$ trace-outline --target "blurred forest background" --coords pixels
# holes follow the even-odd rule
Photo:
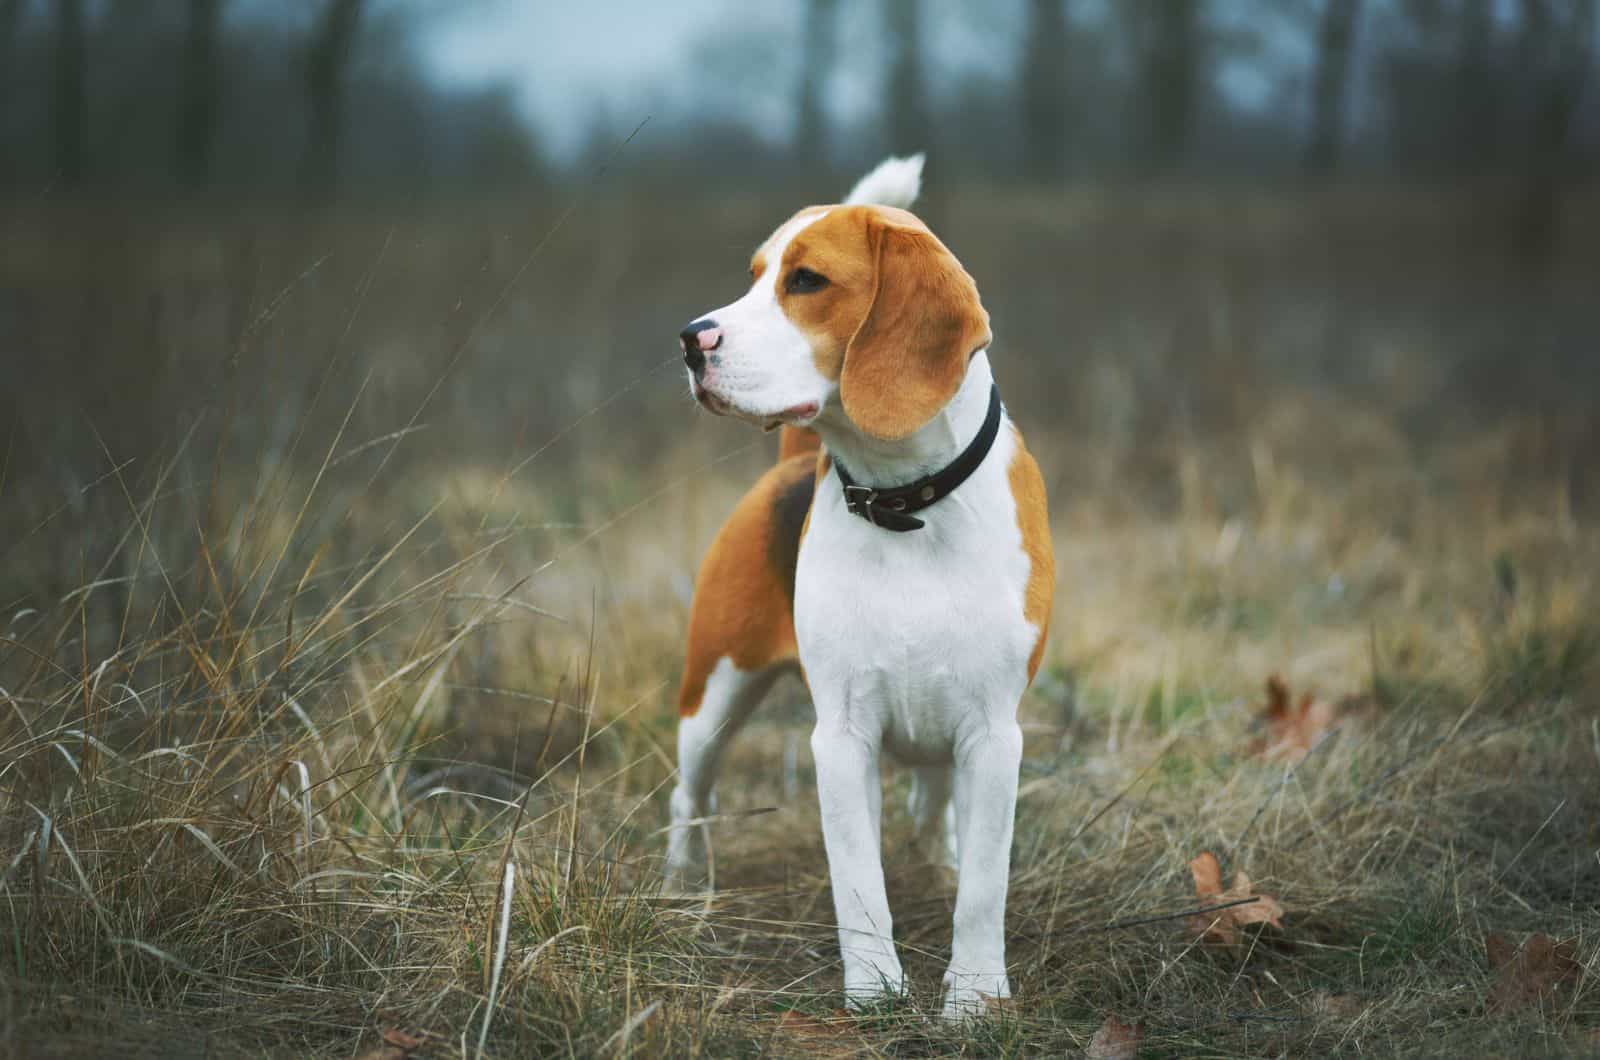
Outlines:
[[[833,198],[885,152],[929,151],[925,213],[975,274],[997,323],[996,361],[1025,420],[1124,442],[1238,425],[1277,387],[1308,387],[1377,404],[1415,437],[1477,428],[1508,411],[1538,414],[1530,458],[1581,479],[1580,452],[1595,450],[1600,142],[1596,0],[1031,0],[968,6],[937,0],[800,0],[739,21],[733,4],[698,4],[671,18],[621,3],[574,38],[532,4],[349,0],[283,5],[247,0],[0,0],[0,345],[5,383],[0,402],[11,465],[87,481],[104,465],[171,445],[209,408],[250,451],[273,453],[308,415],[335,424],[363,385],[354,431],[428,427],[407,449],[431,456],[502,452],[511,438],[541,440],[630,383],[604,419],[630,424],[590,442],[649,454],[691,422],[672,363],[675,328],[738,289],[745,252],[795,206]],[[622,89],[584,102],[585,81],[567,87],[559,128],[533,119],[516,54],[529,70],[574,54]],[[438,42],[473,26],[530,28],[498,49],[511,72],[465,78],[440,72]]]
[[[1238,437],[1287,394],[1310,398],[1307,427],[1369,412],[1416,447],[1450,446],[1512,424],[1505,453],[1529,478],[1560,480],[1571,505],[1592,504],[1600,385],[1598,0],[1046,0],[963,6],[943,0],[796,0],[745,18],[712,1],[667,14],[624,3],[584,19],[506,1],[326,0],[287,6],[244,0],[0,0],[0,356],[0,416],[11,479],[35,476],[74,495],[108,468],[186,446],[281,463],[303,437],[372,441],[383,465],[514,460],[579,423],[541,462],[547,472],[607,457],[636,472],[687,438],[704,455],[749,441],[736,424],[712,423],[685,404],[671,336],[688,319],[738,292],[746,252],[798,204],[832,199],[886,152],[929,151],[924,213],[975,274],[997,325],[996,362],[1024,424],[1112,452],[1106,480],[1142,473],[1154,500],[1175,494],[1174,448],[1198,437]],[[473,29],[499,56],[476,71]]]

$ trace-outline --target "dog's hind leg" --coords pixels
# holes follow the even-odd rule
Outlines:
[[[679,694],[679,781],[671,800],[672,823],[668,847],[668,875],[672,883],[682,888],[706,881],[709,864],[708,829],[705,824],[689,824],[711,815],[717,772],[726,747],[749,718],[779,673],[799,671],[792,616],[792,599],[798,547],[818,465],[814,454],[801,452],[768,471],[737,506],[713,542],[698,574],[691,610],[682,683]]]
[[[908,808],[913,820],[918,847],[929,859],[954,871],[958,866],[958,855],[955,815],[951,800],[952,768],[948,765],[924,765],[914,767],[908,802]]]
[[[753,671],[741,671],[725,656],[718,661],[707,678],[698,708],[680,719],[678,734],[678,783],[671,797],[671,818],[667,862],[669,884],[683,890],[714,883],[707,817],[714,813],[717,773],[727,746],[746,723],[778,676],[794,668],[792,663],[778,662]]]

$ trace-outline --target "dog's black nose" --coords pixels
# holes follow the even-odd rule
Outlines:
[[[686,365],[697,376],[704,372],[706,362],[706,352],[716,349],[720,345],[723,333],[713,320],[706,318],[691,323],[680,334],[680,343],[683,350]]]

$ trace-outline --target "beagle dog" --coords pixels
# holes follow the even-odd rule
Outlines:
[[[746,294],[692,322],[679,336],[695,400],[708,411],[783,430],[780,460],[739,503],[711,545],[696,580],[679,701],[679,780],[671,799],[668,875],[682,885],[705,883],[716,770],[726,747],[779,675],[802,671],[817,712],[811,740],[848,1002],[857,1006],[904,991],[881,863],[879,753],[884,749],[913,770],[910,806],[918,834],[957,874],[958,890],[943,1015],[955,1020],[983,1010],[986,998],[1008,998],[1004,917],[1022,738],[1015,714],[1045,646],[1054,586],[1054,564],[1042,476],[1000,401],[988,354],[992,332],[973,280],[943,243],[907,208],[918,194],[923,158],[889,159],[861,180],[841,205],[807,207],[785,222],[754,252]]]

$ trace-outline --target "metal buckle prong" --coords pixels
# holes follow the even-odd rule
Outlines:
[[[869,487],[858,485],[849,485],[844,488],[845,497],[847,508],[854,513],[865,517],[870,522],[876,525],[873,508],[878,496],[877,491]]]

